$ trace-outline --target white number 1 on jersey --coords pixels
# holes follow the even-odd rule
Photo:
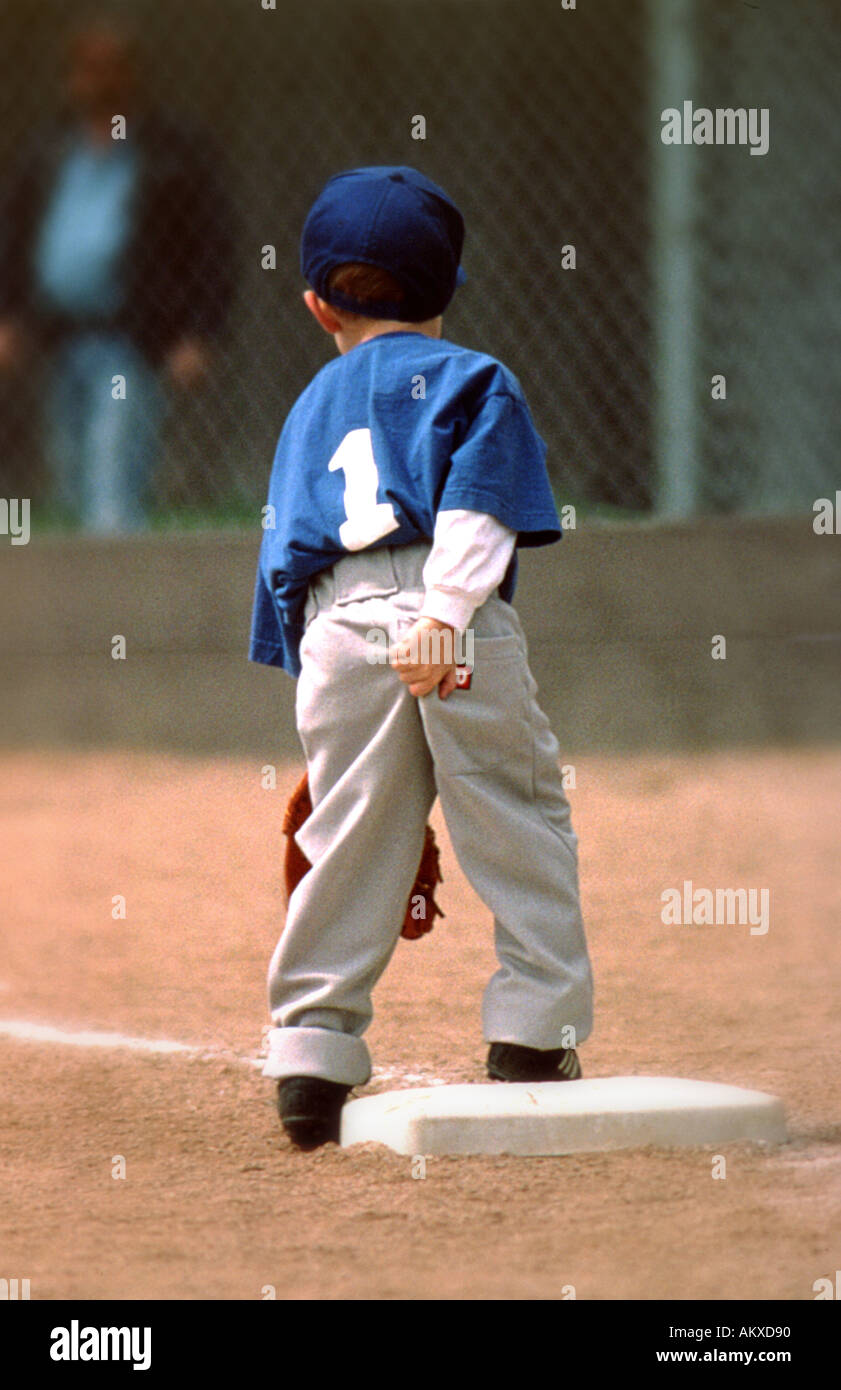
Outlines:
[[[359,428],[348,432],[327,465],[330,471],[343,470],[345,481],[343,499],[347,520],[339,526],[339,535],[343,546],[350,551],[361,550],[398,528],[399,524],[391,503],[377,503],[379,477],[374,455],[370,428]]]

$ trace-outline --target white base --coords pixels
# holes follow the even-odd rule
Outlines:
[[[777,1143],[787,1140],[783,1102],[768,1094],[717,1083],[661,1077],[627,1076],[565,1082],[468,1084],[398,1090],[350,1101],[342,1110],[341,1143],[344,1148],[360,1142],[377,1142],[406,1155],[489,1154],[551,1155],[646,1146],[691,1146],[749,1140]]]

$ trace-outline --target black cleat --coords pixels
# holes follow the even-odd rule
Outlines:
[[[578,1056],[574,1049],[556,1049],[544,1051],[518,1044],[497,1042],[490,1045],[487,1061],[487,1071],[490,1078],[511,1082],[567,1081],[581,1079],[582,1073]]]
[[[341,1110],[351,1087],[347,1085],[312,1076],[293,1076],[279,1080],[277,1091],[278,1112],[285,1132],[295,1147],[305,1151],[311,1151],[329,1142],[339,1143]]]

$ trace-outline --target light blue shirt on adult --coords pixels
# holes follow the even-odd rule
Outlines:
[[[35,247],[35,280],[40,299],[46,307],[75,317],[108,317],[118,312],[124,299],[123,258],[132,233],[134,195],[137,187],[137,153],[128,143],[116,140],[103,149],[82,141],[75,143],[61,162]]]

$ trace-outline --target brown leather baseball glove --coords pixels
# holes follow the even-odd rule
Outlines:
[[[416,878],[407,903],[401,934],[406,939],[414,940],[431,931],[436,917],[445,915],[436,903],[434,895],[437,885],[443,881],[440,866],[440,853],[432,826],[426,825],[424,844]],[[308,776],[305,772],[292,793],[286,808],[282,829],[287,838],[284,866],[284,874],[287,903],[294,889],[312,866],[296,842],[294,836],[312,812]]]

